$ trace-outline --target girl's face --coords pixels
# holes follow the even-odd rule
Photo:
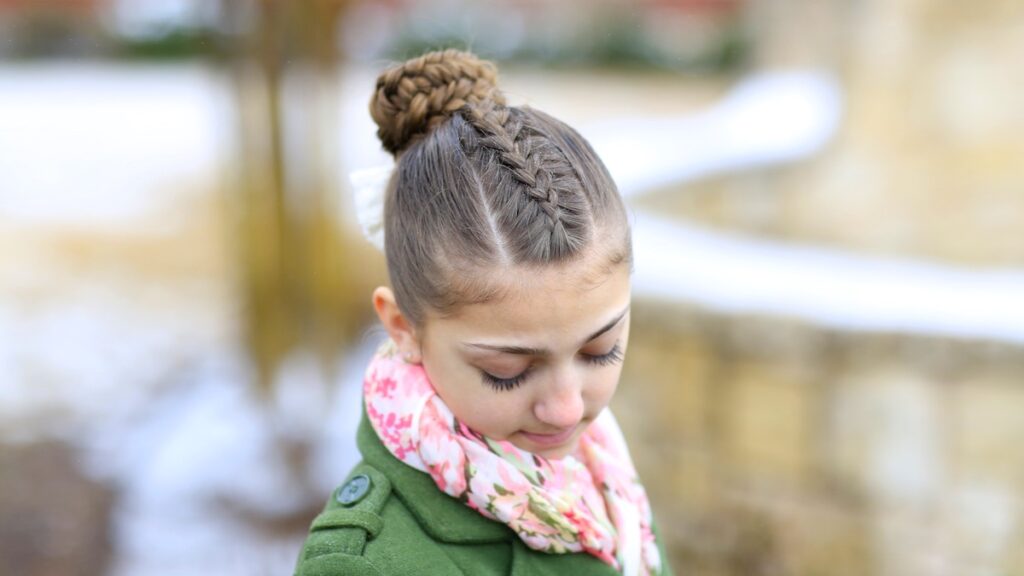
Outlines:
[[[454,317],[429,316],[416,339],[426,372],[441,397],[460,421],[479,433],[496,440],[508,440],[517,447],[548,458],[560,458],[574,451],[584,430],[608,404],[618,384],[629,335],[630,275],[628,263],[618,264],[608,272],[584,262],[541,269],[515,269],[505,274],[507,295],[498,301],[462,306]]]

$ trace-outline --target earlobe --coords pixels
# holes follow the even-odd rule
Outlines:
[[[419,362],[420,354],[420,347],[414,328],[398,307],[393,291],[389,287],[380,286],[373,291],[372,301],[374,308],[383,326],[397,346],[404,360],[411,363]]]

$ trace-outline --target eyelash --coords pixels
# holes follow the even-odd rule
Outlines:
[[[532,369],[528,367],[525,371],[512,378],[498,378],[485,371],[481,371],[482,376],[485,384],[500,391],[506,391],[516,388],[524,382]],[[584,355],[584,361],[597,366],[606,366],[623,361],[623,354],[620,346],[617,342],[608,353],[600,355]]]

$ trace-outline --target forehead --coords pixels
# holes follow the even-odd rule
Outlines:
[[[532,344],[545,342],[554,344],[561,340],[573,341],[596,330],[628,306],[630,298],[630,266],[623,262],[609,267],[583,261],[573,263],[540,267],[515,266],[495,273],[491,280],[497,285],[496,297],[485,302],[460,306],[452,315],[443,318],[428,316],[426,333],[445,338],[499,339],[503,341],[528,341]]]

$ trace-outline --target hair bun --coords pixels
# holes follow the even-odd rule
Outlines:
[[[375,92],[370,105],[370,114],[378,126],[378,135],[385,149],[396,156],[416,138],[424,134],[467,104],[489,101],[502,106],[506,102],[496,86],[497,72],[493,64],[467,52],[451,49],[428,53],[387,69],[377,79]]]

